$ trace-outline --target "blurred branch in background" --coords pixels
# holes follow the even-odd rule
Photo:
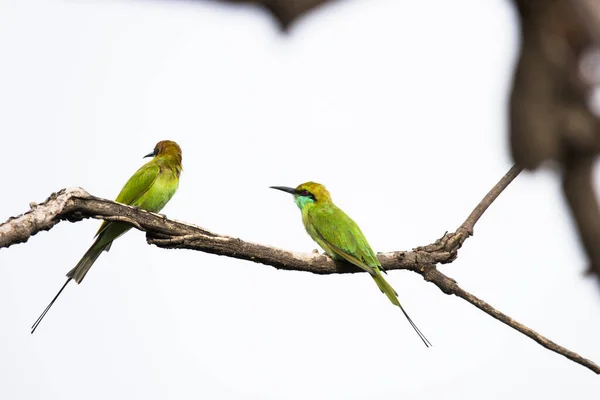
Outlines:
[[[278,22],[280,27],[285,32],[295,20],[304,14],[326,3],[332,3],[338,0],[208,0],[213,2],[218,1],[223,3],[244,4],[252,4],[261,6],[269,11],[275,18]]]
[[[168,219],[163,216],[92,196],[81,188],[73,188],[54,193],[42,204],[30,203],[31,210],[0,224],[0,249],[19,243],[24,243],[33,235],[41,231],[49,230],[63,220],[74,222],[87,218],[126,222],[147,233],[147,242],[163,248],[175,248],[190,249],[269,265],[278,269],[310,272],[318,274],[347,273],[363,271],[344,262],[336,262],[327,256],[316,253],[310,254],[295,253],[214,233],[197,226]],[[469,236],[473,234],[474,225],[502,192],[521,172],[521,167],[513,166],[501,180],[492,188],[455,232],[444,234],[442,238],[429,245],[415,248],[411,251],[401,251],[377,254],[385,270],[407,269],[420,274],[425,280],[434,284],[446,294],[460,297],[486,313],[534,340],[546,348],[564,356],[600,375],[600,366],[555,343],[497,310],[487,303],[459,287],[456,281],[437,270],[437,264],[451,263],[457,258],[458,250]]]
[[[510,139],[514,161],[528,169],[532,170],[550,161],[558,164],[562,173],[563,191],[578,231],[581,242],[586,251],[589,262],[588,272],[600,277],[600,209],[595,195],[592,176],[594,161],[600,150],[600,121],[592,109],[592,96],[600,77],[600,3],[596,0],[514,0],[521,22],[521,50],[514,75],[510,106]]]

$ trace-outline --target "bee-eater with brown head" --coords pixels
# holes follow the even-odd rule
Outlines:
[[[180,174],[182,170],[182,152],[178,144],[172,141],[166,140],[157,143],[153,151],[144,157],[152,157],[152,159],[137,170],[133,176],[128,180],[117,197],[116,202],[140,208],[152,212],[158,212],[167,204],[178,188]],[[69,282],[74,279],[79,285],[87,273],[101,253],[110,249],[113,241],[128,231],[133,226],[124,222],[118,222],[104,221],[96,234],[96,239],[75,267],[68,272],[66,282],[33,325],[31,333],[35,331],[46,314]]]
[[[293,188],[278,186],[272,186],[271,188],[293,194],[296,205],[300,208],[305,229],[312,239],[334,260],[344,260],[368,272],[379,288],[393,304],[399,307],[415,331],[428,348],[431,344],[414,323],[400,304],[396,292],[388,282],[383,277],[381,265],[376,255],[370,246],[361,230],[354,221],[333,203],[329,192],[323,185],[313,182],[307,182]]]

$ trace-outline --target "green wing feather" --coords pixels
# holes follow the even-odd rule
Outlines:
[[[67,274],[68,277],[75,279],[77,283],[81,282],[95,261],[103,251],[108,251],[114,240],[132,228],[129,224],[118,222],[104,221],[95,235],[96,239],[92,245],[76,266]],[[138,169],[124,185],[116,199],[120,203],[135,206],[139,206],[139,200],[152,186],[158,177],[160,172],[160,167],[152,160]]]
[[[363,269],[373,275],[375,275],[375,269],[380,269],[380,263],[359,227],[352,219],[334,204],[319,207],[315,207],[307,213],[307,230],[311,237],[318,243],[334,258],[341,258]]]
[[[133,206],[139,206],[138,202],[143,195],[150,189],[158,177],[160,172],[160,167],[152,160],[141,167],[133,174],[123,187],[115,200],[116,202]],[[101,235],[111,225],[111,221],[104,221],[101,225],[95,236]],[[117,237],[111,239],[113,240]]]
[[[139,199],[147,192],[158,177],[160,172],[160,168],[158,164],[152,160],[138,169],[126,183],[115,200],[117,202],[129,205],[136,206]]]

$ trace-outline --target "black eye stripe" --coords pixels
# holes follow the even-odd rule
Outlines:
[[[307,190],[303,190],[299,192],[299,195],[304,197],[308,197],[314,200],[316,200],[315,196]]]

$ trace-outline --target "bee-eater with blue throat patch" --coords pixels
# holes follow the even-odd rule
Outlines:
[[[167,204],[178,188],[180,174],[182,170],[182,152],[178,144],[172,141],[166,140],[157,143],[153,151],[144,157],[152,157],[152,159],[137,170],[133,176],[128,180],[117,197],[116,202],[140,208],[148,211],[157,213]],[[35,331],[46,314],[64,289],[71,280],[75,280],[79,285],[101,253],[110,249],[113,241],[131,229],[132,225],[124,222],[118,222],[104,221],[96,234],[94,242],[75,267],[68,272],[66,282],[33,325],[31,333]]]
[[[376,255],[368,243],[360,228],[352,219],[333,203],[329,192],[323,185],[313,182],[307,182],[293,188],[278,186],[270,187],[292,194],[297,205],[301,210],[303,225],[310,236],[333,260],[344,260],[368,272],[379,288],[393,304],[399,307],[415,331],[428,348],[431,344],[414,323],[400,304],[396,292],[388,282],[383,277],[381,265]]]

